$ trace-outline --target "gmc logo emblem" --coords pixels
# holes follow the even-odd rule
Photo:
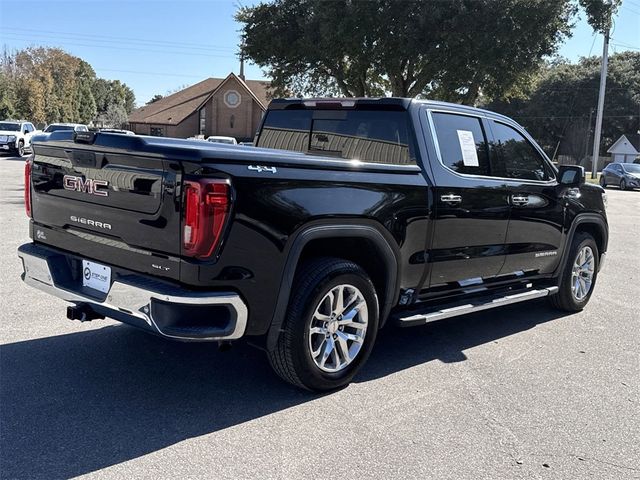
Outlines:
[[[98,196],[107,197],[109,192],[99,187],[108,187],[108,182],[103,180],[84,179],[81,177],[70,175],[65,175],[63,178],[63,185],[64,189],[74,191],[86,193]]]

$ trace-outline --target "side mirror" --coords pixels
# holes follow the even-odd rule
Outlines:
[[[564,186],[571,187],[579,187],[585,183],[585,172],[583,166],[569,165],[564,165],[559,167],[559,171],[558,175],[559,179],[559,183]]]

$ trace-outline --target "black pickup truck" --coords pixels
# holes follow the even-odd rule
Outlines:
[[[380,329],[387,323],[411,326],[541,297],[567,312],[581,310],[589,300],[607,249],[608,233],[603,188],[585,183],[582,167],[569,166],[556,169],[522,127],[508,118],[488,111],[439,102],[388,98],[381,99],[273,100],[265,114],[253,148],[175,139],[86,132],[55,132],[33,138],[34,154],[25,165],[25,199],[32,241],[19,247],[26,284],[70,302],[66,316],[84,321],[109,317],[174,340],[227,342],[246,337],[265,350],[274,369],[284,380],[311,390],[330,390],[347,384],[368,358]]]

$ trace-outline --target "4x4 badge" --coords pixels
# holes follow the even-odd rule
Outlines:
[[[260,166],[261,165],[253,166],[255,165],[251,165],[247,167],[250,170],[256,171],[259,173],[265,172],[276,173],[277,171],[276,167]]]

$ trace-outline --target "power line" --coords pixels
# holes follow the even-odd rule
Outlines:
[[[636,47],[633,47],[622,44],[612,42],[612,45],[620,47],[624,49],[628,49],[633,50],[640,51],[640,48]]]
[[[634,47],[634,48],[639,46],[640,45],[636,45],[630,44],[624,41],[611,37],[610,38],[615,41],[619,44],[621,44],[625,46]]]
[[[202,76],[194,75],[189,75],[172,73],[164,72],[148,72],[129,70],[111,69],[105,68],[93,67],[94,71],[108,72],[125,73],[145,75],[151,75],[156,76],[154,75],[168,76],[190,78],[197,78],[201,80]]]
[[[134,51],[152,53],[158,53],[166,55],[184,55],[205,57],[214,58],[235,58],[235,54],[214,54],[200,53],[185,51],[171,51],[136,48],[121,46],[114,46],[91,44],[73,42],[73,43],[49,41],[47,46],[65,46],[66,48],[77,46],[93,48],[100,48],[114,50]],[[27,43],[34,43],[22,38],[9,38],[12,40]],[[6,33],[3,35],[15,35],[10,33]]]
[[[640,12],[630,8],[623,4],[621,7],[621,9],[625,9],[630,12],[637,15],[640,15]]]
[[[70,32],[64,32],[45,30],[41,30],[22,28],[7,28],[3,27],[3,30],[15,35],[19,35],[28,37],[35,36],[46,36],[52,38],[60,38],[81,39],[81,41],[93,41],[105,43],[137,43],[143,46],[159,46],[164,45],[176,48],[182,48],[204,50],[229,51],[235,51],[235,47],[219,46],[212,45],[208,46],[202,44],[159,40],[140,39],[128,37],[117,37],[94,34],[81,34]],[[34,32],[32,34],[24,32]],[[43,34],[51,34],[49,35],[41,35]]]

